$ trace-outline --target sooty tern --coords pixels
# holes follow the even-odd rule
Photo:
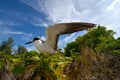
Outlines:
[[[57,45],[59,36],[63,34],[67,34],[79,31],[86,30],[89,28],[92,28],[96,26],[96,24],[83,22],[75,22],[73,23],[64,23],[56,24],[47,28],[46,31],[46,39],[47,37],[46,41],[44,41],[40,38],[35,38],[31,41],[26,43],[26,44],[33,43],[34,43],[35,47],[41,52],[46,52],[51,54],[55,53],[57,49]]]

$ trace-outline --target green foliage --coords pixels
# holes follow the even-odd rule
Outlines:
[[[24,64],[18,63],[19,64],[15,64],[13,69],[12,72],[14,75],[18,75],[19,74],[23,72],[21,71],[23,71],[25,67]]]
[[[22,66],[20,67],[20,65],[17,64],[17,67],[16,64],[14,70],[13,68],[14,73],[19,73],[18,77],[16,78],[19,80],[29,80],[31,79],[36,80],[40,79],[41,80],[65,80],[66,78],[64,74],[63,73],[64,68],[66,64],[71,62],[72,59],[64,56],[62,53],[58,53],[54,55],[50,55],[46,53],[40,53],[42,54],[37,53],[34,51],[30,52],[29,53],[28,55],[27,54],[25,54],[26,58],[25,60],[28,60],[29,57],[31,58],[31,62],[28,62],[24,63],[28,65],[25,65],[25,69],[24,66],[22,69]],[[21,70],[17,70],[19,67],[21,68],[19,69]],[[31,56],[27,56],[29,55],[31,55]],[[32,58],[35,57],[34,59]],[[30,76],[28,77],[25,76]],[[32,55],[30,54],[34,54]],[[37,55],[37,59],[36,57]],[[24,68],[24,71],[23,69]]]
[[[4,63],[3,52],[0,51],[0,69],[2,67]]]
[[[39,53],[36,51],[30,51],[28,52],[26,48],[23,46],[18,46],[18,49],[16,50],[16,54],[11,54],[12,52],[12,48],[14,44],[14,40],[11,38],[10,38],[7,40],[2,42],[0,46],[0,68],[4,66],[6,64],[7,66],[8,64],[10,68],[9,72],[10,71],[15,75],[17,80],[91,80],[89,79],[94,80],[112,80],[116,79],[116,80],[120,78],[119,73],[120,75],[119,71],[120,65],[119,66],[120,60],[119,61],[120,49],[120,38],[114,39],[113,35],[116,33],[111,30],[107,30],[104,26],[99,26],[95,28],[89,30],[88,33],[82,36],[79,36],[75,41],[68,44],[67,45],[65,48],[65,53],[63,53],[59,50],[58,51],[56,54],[52,55],[51,55],[47,53]],[[107,56],[101,54],[108,54]],[[102,53],[100,54],[94,54],[96,53]],[[67,56],[69,56],[70,57],[65,57]]]
[[[108,45],[110,49],[111,53],[111,54],[115,55],[119,55],[120,53],[120,44],[119,46],[120,42],[120,38],[116,39],[109,44]]]
[[[40,60],[38,55],[40,54],[36,51],[31,51],[29,52],[28,52],[22,55],[24,56],[22,57],[23,59],[23,61],[26,67],[27,66],[30,64],[35,63],[35,62]]]
[[[12,47],[14,46],[14,42],[13,38],[10,37],[8,40],[4,41],[2,41],[2,44],[0,46],[0,51],[1,51],[6,54],[11,54],[12,52]]]
[[[70,43],[67,44],[67,47],[64,48],[65,52],[65,56],[71,57],[70,56],[75,52],[80,52],[80,44],[79,46],[78,42],[72,42]]]
[[[105,55],[106,52],[111,50],[109,46],[111,44],[113,44],[111,43],[115,40],[113,36],[113,35],[116,33],[111,30],[107,30],[104,26],[96,26],[98,27],[89,30],[88,33],[82,36],[79,36],[75,41],[68,44],[67,45],[65,48],[65,54],[66,56],[70,56],[72,54],[77,52],[81,52],[82,49],[86,47],[88,47],[92,49],[95,53],[104,53]],[[113,45],[112,46],[113,48]]]
[[[16,77],[17,80],[75,80],[73,79],[79,80],[83,80],[88,79],[88,80],[92,79],[99,80],[103,80],[105,79],[112,80],[118,77],[119,77],[119,73],[117,70],[119,69],[119,65],[116,65],[118,64],[119,64],[119,57],[114,59],[118,63],[116,64],[113,62],[113,59],[110,59],[113,57],[108,58],[108,55],[107,57],[100,54],[93,54],[93,52],[92,50],[88,48],[83,48],[81,52],[81,55],[69,57],[66,57],[62,54],[64,53],[57,53],[53,55],[50,55],[46,53],[42,53],[40,54],[35,51],[31,51],[23,54],[16,54],[8,56],[7,57],[8,60],[6,60],[10,62],[8,63],[12,72]],[[116,66],[117,66],[115,69],[114,71],[114,68]],[[30,62],[27,60],[31,60]],[[113,63],[115,64],[113,66]],[[113,73],[116,72],[115,74]],[[111,66],[112,65],[112,68]]]
[[[18,54],[22,54],[27,52],[27,49],[23,46],[19,45],[21,46],[18,46],[18,48],[16,52]]]

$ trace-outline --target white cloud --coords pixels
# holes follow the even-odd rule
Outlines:
[[[75,21],[82,22],[90,22],[98,24],[100,24],[107,27],[109,29],[111,29],[118,33],[114,36],[116,37],[120,37],[120,31],[119,27],[120,17],[120,0],[59,0],[35,0],[37,1],[31,0],[26,0],[26,2],[24,3],[31,5],[35,10],[39,12],[42,12],[47,16],[44,18],[48,20],[45,22],[44,22],[41,20],[35,24],[39,26],[41,25],[46,26],[57,23],[66,22],[77,22]],[[65,38],[60,40],[59,43],[58,42],[60,48],[66,47],[64,46],[69,42],[74,41],[76,37],[80,35],[80,33],[85,33],[83,32],[79,32],[77,33],[71,34],[70,36],[66,37]]]
[[[1,34],[1,36],[5,36],[8,35],[6,36],[11,35],[20,35],[22,40],[27,41],[29,41],[33,36],[33,34],[31,33],[27,33],[19,31],[11,31],[10,29],[4,28],[6,29],[0,30],[1,32],[0,36]]]
[[[75,33],[74,33],[70,35],[63,40],[66,42],[67,42],[67,41],[72,39],[73,37],[74,35],[75,37]]]
[[[107,27],[109,29],[111,29],[118,33],[117,34],[119,37],[120,33],[120,29],[118,29],[120,26],[119,27],[120,17],[120,0],[60,0],[62,1],[54,0],[35,0],[37,1],[31,0],[26,0],[26,2],[24,3],[31,5],[35,10],[39,12],[43,12],[47,17],[44,17],[49,21],[46,21],[45,26],[56,23],[67,22],[72,22],[76,21],[81,22],[90,22],[103,25]],[[41,25],[39,24],[38,24],[36,25]],[[43,24],[44,26],[44,23]]]
[[[44,42],[46,39],[46,37],[45,36],[41,36],[41,38]]]
[[[48,23],[39,18],[34,16],[33,19],[34,19],[31,23],[35,26],[37,26],[48,27]]]
[[[58,44],[59,48],[61,48],[65,47],[67,43],[74,41],[77,37],[85,34],[86,33],[85,29],[84,31],[82,31],[71,34],[64,38],[59,41],[58,40]]]
[[[32,37],[33,36],[31,32],[30,34],[24,32],[16,31],[5,30],[4,29],[3,34],[7,34],[16,35],[22,35]]]
[[[120,0],[114,0],[107,8],[107,10],[113,10],[116,4],[119,3],[120,3]]]
[[[79,21],[80,17],[80,14],[79,13],[75,8],[73,0],[69,0],[63,1],[65,0],[60,1],[54,0],[50,1],[52,0],[47,0],[42,2],[45,4],[41,4],[41,1],[39,1],[40,6],[39,4],[41,10],[48,16],[48,20],[52,21],[53,23],[64,22],[75,21]]]
[[[8,31],[3,31],[4,34],[24,34],[22,32],[18,32]]]
[[[60,49],[61,48],[65,47],[65,45],[69,42],[71,42],[75,40],[75,37],[76,33],[72,33],[74,34],[71,34],[62,39],[58,41],[58,45]]]
[[[1,21],[0,19],[0,26],[14,26],[21,25],[19,23],[11,21]]]

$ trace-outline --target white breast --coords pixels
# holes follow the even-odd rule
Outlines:
[[[51,54],[55,52],[56,50],[53,49],[47,44],[44,42],[43,44],[41,40],[37,40],[33,42],[35,46],[39,51],[40,52],[46,52]]]

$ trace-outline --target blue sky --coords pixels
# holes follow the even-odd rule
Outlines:
[[[115,36],[115,38],[120,37],[120,24],[119,26],[120,20],[120,0],[1,0],[0,3],[0,42],[9,38],[9,37],[13,37],[13,38],[15,42],[15,46],[22,45],[26,47],[29,50],[35,49],[33,45],[25,45],[24,43],[30,40],[34,37],[38,37],[41,35],[44,40],[45,40],[46,35],[45,30],[48,26],[59,23],[68,22],[89,22],[102,25],[107,27],[107,29],[111,29],[118,33]],[[67,35],[60,37],[59,42],[59,47],[62,48],[69,42],[73,41],[77,38],[75,37],[82,35],[86,33],[86,31],[82,31],[80,32],[75,33],[68,35]]]

